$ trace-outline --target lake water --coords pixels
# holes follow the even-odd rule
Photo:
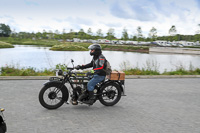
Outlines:
[[[49,69],[50,68],[55,68],[56,64],[67,64],[68,66],[72,66],[70,60],[74,59],[75,63],[74,61],[75,66],[88,63],[92,60],[92,56],[89,55],[89,51],[53,51],[49,50],[49,47],[28,46],[26,45],[15,45],[15,48],[1,49],[0,50],[0,67],[7,66],[5,65],[10,65],[15,66],[20,68],[23,67],[33,67],[39,70],[41,70],[45,68]],[[172,54],[151,54],[131,52],[111,51],[103,51],[104,56],[105,56],[110,63],[113,69],[122,70],[120,69],[129,68],[136,68],[134,67],[143,68],[148,68],[146,67],[156,68],[161,72],[165,71],[165,70],[169,71],[174,70],[178,67],[182,66],[186,69],[189,69],[191,63],[194,68],[200,68],[200,55],[194,55]]]

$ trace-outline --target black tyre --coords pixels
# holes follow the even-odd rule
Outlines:
[[[2,125],[0,127],[0,133],[5,133],[7,130],[6,123],[2,123]]]
[[[67,88],[64,85],[62,89],[60,88],[60,84],[56,83],[51,83],[49,84],[44,86],[41,90],[39,94],[39,101],[42,106],[48,109],[56,109],[63,105],[64,102],[68,100],[68,96],[69,96]]]
[[[105,85],[100,89],[100,92],[98,93],[102,95],[99,96],[99,100],[103,105],[108,106],[112,106],[116,104],[121,98],[121,90],[118,84],[113,83],[109,83]]]
[[[5,131],[3,131],[3,130],[0,126],[0,133],[5,133]]]

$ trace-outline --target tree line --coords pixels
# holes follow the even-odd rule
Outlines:
[[[65,40],[67,39],[71,40],[74,38],[78,38],[82,40],[85,39],[90,39],[94,40],[99,39],[118,40],[115,36],[115,30],[112,28],[110,28],[107,32],[105,36],[104,35],[102,32],[101,28],[97,30],[96,33],[93,33],[91,28],[88,29],[86,33],[84,30],[85,29],[81,29],[77,32],[75,32],[72,28],[68,33],[64,28],[62,32],[55,30],[54,32],[50,30],[49,31],[43,30],[43,32],[35,32],[37,33],[31,32],[33,33],[25,32],[19,32],[17,33],[14,29],[13,31],[11,30],[9,25],[4,24],[0,23],[0,37],[8,37],[24,39],[34,39],[32,38],[39,39],[57,39],[57,40],[61,39]],[[128,41],[126,40],[135,41],[154,41],[158,40],[173,41],[194,41],[192,42],[200,41],[200,24],[198,24],[198,28],[195,35],[185,35],[177,34],[176,26],[174,25],[170,28],[168,32],[170,34],[167,36],[158,36],[157,33],[157,29],[154,27],[151,28],[149,32],[148,37],[144,37],[143,33],[142,32],[142,28],[139,26],[137,27],[135,35],[130,35],[128,34],[128,30],[125,28],[123,29],[121,38],[119,39],[122,40]]]

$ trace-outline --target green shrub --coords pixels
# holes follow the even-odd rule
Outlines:
[[[4,67],[1,67],[0,72],[1,74],[0,75],[3,76],[50,76],[55,75],[55,72],[54,71],[50,69],[48,70],[46,69],[42,71],[38,71],[34,68],[31,67],[27,68],[16,68],[13,66],[8,66]]]
[[[67,65],[63,64],[57,64],[56,67],[56,69],[62,69],[60,70],[65,71],[67,67]]]
[[[145,70],[144,68],[142,69],[136,68],[134,69],[126,70],[124,71],[126,75],[159,75],[161,74],[157,71],[151,70]]]

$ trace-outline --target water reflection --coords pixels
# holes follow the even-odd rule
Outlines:
[[[50,68],[54,68],[56,64],[60,64],[58,63],[64,64],[71,65],[70,60],[73,59],[76,66],[77,65],[83,64],[91,62],[92,56],[89,55],[89,51],[53,51],[49,50],[49,47],[42,47],[26,45],[15,45],[15,48],[4,49],[0,49],[0,66],[11,65],[13,65],[17,67],[33,67],[39,69]],[[196,69],[196,67],[200,68],[200,56],[198,55],[193,55],[171,54],[156,54],[150,53],[152,54],[140,53],[129,52],[111,51],[102,51],[105,56],[110,62],[113,69],[121,69],[133,67],[143,68],[152,67],[158,68],[159,71],[162,72],[166,70],[168,71],[173,69],[174,70],[178,67],[182,66],[187,69],[189,69],[191,63]]]

